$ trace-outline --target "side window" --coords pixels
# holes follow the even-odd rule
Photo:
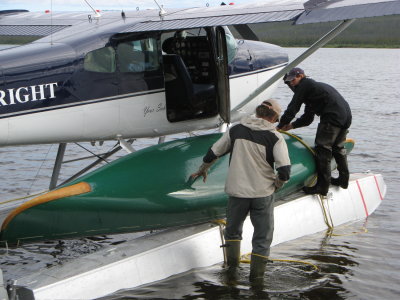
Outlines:
[[[156,39],[150,38],[145,39],[125,42],[119,44],[117,48],[117,52],[119,71],[123,73],[132,73],[152,71],[158,70],[160,67],[158,54],[157,43]]]
[[[102,73],[110,73],[115,72],[116,68],[115,57],[115,50],[111,47],[104,47],[87,53],[84,59],[84,69],[87,71]]]

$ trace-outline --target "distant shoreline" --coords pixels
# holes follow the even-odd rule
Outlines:
[[[345,30],[324,47],[332,48],[400,48],[400,15],[389,16],[373,18],[358,19]],[[338,24],[338,22],[298,25],[294,26],[291,22],[272,22],[274,23],[256,24],[250,25],[251,28],[261,41],[266,42],[284,47],[309,47]],[[230,27],[235,36],[240,36],[233,27]]]
[[[400,44],[398,45],[390,45],[370,44],[345,44],[347,45],[339,44],[329,44],[321,48],[351,48],[370,49],[374,49],[372,48],[381,49],[400,49]],[[285,48],[307,48],[311,46],[310,44],[306,45],[307,44],[297,44],[293,45],[278,45]]]

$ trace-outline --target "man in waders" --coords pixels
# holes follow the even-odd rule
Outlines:
[[[346,151],[344,147],[346,136],[352,120],[352,115],[349,105],[336,89],[329,85],[321,82],[317,82],[307,77],[302,69],[298,68],[293,68],[290,72],[285,75],[283,79],[288,86],[294,91],[294,95],[286,110],[282,116],[277,129],[289,130],[310,125],[313,121],[315,115],[320,116],[320,120],[315,139],[316,164],[317,172],[317,183],[311,187],[304,187],[303,191],[308,194],[319,194],[326,196],[329,189],[329,184],[337,185],[345,189],[348,187],[349,177],[349,171],[347,161]],[[339,174],[339,178],[331,178],[331,163],[332,155],[336,161]],[[305,106],[303,115],[291,123],[291,122],[304,102]]]
[[[225,231],[227,262],[229,269],[234,269],[239,265],[240,253],[240,243],[242,239],[243,223],[249,212],[254,229],[252,241],[252,249],[250,271],[250,281],[263,277],[273,235],[274,223],[273,212],[274,192],[290,179],[290,161],[286,143],[282,136],[276,129],[274,123],[278,121],[281,111],[279,104],[273,99],[265,101],[256,108],[256,115],[244,117],[241,122],[228,130],[208,151],[203,159],[203,163],[197,172],[191,175],[193,179],[201,175],[205,183],[207,176],[207,171],[218,158],[230,152],[230,163],[224,191],[230,196],[227,207],[227,223]]]

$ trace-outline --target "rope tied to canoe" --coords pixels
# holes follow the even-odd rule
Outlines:
[[[251,260],[250,256],[253,255],[262,257],[267,259],[271,261],[277,261],[282,262],[295,263],[308,265],[313,267],[314,270],[318,271],[320,270],[318,266],[312,263],[305,261],[301,260],[285,259],[272,259],[266,256],[264,256],[257,254],[252,253],[248,253],[241,256],[240,261],[241,263],[245,263],[249,264],[251,261]]]
[[[314,149],[309,145],[300,137],[294,134],[290,133],[286,131],[280,130],[278,130],[280,133],[285,134],[293,138],[299,142],[308,150],[310,151],[313,156],[316,156],[316,153]],[[317,179],[317,175],[314,175],[310,181],[309,185],[311,186],[315,183]]]
[[[324,219],[325,222],[328,228],[327,233],[331,236],[348,236],[363,233],[367,233],[368,231],[366,227],[364,225],[360,231],[349,233],[351,234],[337,234],[333,233],[334,227],[333,221],[332,218],[330,211],[328,198],[324,196],[320,195],[318,195],[320,205],[323,213]],[[303,139],[296,135],[282,130],[278,130],[279,132],[287,135],[295,139],[301,143],[303,145],[315,156],[316,156],[316,154],[315,150],[310,147]],[[317,180],[317,176],[315,175],[311,181],[310,186],[312,186],[315,182]],[[354,142],[355,141],[351,140],[350,141],[354,143]]]
[[[328,228],[327,233],[327,235],[332,236],[350,236],[363,233],[368,233],[368,232],[367,228],[363,225],[361,229],[361,230],[345,234],[341,234],[333,233],[335,226],[334,226],[332,217],[330,212],[329,203],[329,198],[326,196],[318,195],[319,202],[323,213],[324,219],[325,222]]]
[[[45,190],[40,192],[39,192],[35,194],[30,194],[26,196],[16,198],[7,200],[2,202],[0,202],[0,205],[13,202],[22,200],[41,195],[49,191],[50,190]]]
[[[318,195],[319,202],[323,213],[324,219],[325,222],[328,228],[328,231],[333,231],[334,226],[330,211],[329,207],[328,198],[324,196],[320,195]]]
[[[300,137],[294,134],[290,133],[286,131],[280,130],[278,130],[279,132],[287,135],[291,137],[292,137],[298,141],[310,151],[313,155],[314,156],[316,155],[315,150],[310,146]]]
[[[289,259],[272,259],[268,257],[253,253],[246,253],[248,254],[243,254],[240,259],[240,262],[249,264],[251,260],[250,257],[252,255],[259,256],[267,259],[271,261],[276,261],[292,263],[304,264],[312,266],[314,270],[319,271],[319,269],[316,265],[306,261]],[[226,226],[226,220],[224,219],[217,219],[219,220],[215,220],[211,223],[217,224],[219,226],[221,239],[223,246],[225,243],[224,234],[223,234],[225,226]],[[222,249],[223,247],[224,262],[227,263],[225,247],[221,246]]]

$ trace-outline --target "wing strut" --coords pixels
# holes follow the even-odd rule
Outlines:
[[[240,109],[250,102],[278,80],[282,78],[288,71],[299,64],[309,56],[317,50],[323,46],[339,34],[355,21],[355,19],[348,20],[343,21],[316,42],[302,54],[294,60],[287,65],[281,70],[260,86],[253,92],[243,101],[232,110],[238,110]]]

